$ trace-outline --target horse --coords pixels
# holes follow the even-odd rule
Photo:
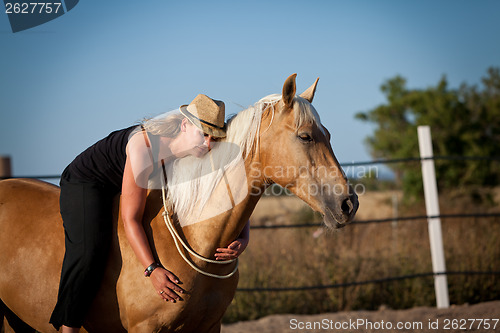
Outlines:
[[[183,300],[176,302],[165,302],[155,291],[148,279],[143,276],[144,269],[136,258],[126,237],[120,216],[119,195],[114,199],[113,214],[114,235],[102,284],[86,318],[82,331],[93,332],[220,332],[222,317],[233,299],[238,282],[237,263],[214,264],[200,259],[191,253],[197,253],[200,257],[213,258],[216,248],[226,246],[240,234],[265,189],[271,184],[279,184],[303,200],[313,209],[322,214],[325,227],[333,229],[343,227],[353,220],[358,208],[358,199],[341,168],[330,145],[330,133],[321,123],[319,116],[312,103],[319,77],[303,94],[296,95],[296,73],[285,79],[281,95],[269,95],[227,121],[227,141],[241,148],[240,172],[219,172],[218,180],[198,195],[178,193],[172,184],[165,203],[158,189],[149,189],[143,223],[155,257],[166,268],[178,276],[186,293],[181,295]],[[6,332],[12,329],[24,332],[55,332],[49,322],[50,314],[56,303],[58,286],[64,251],[64,232],[58,206],[59,187],[38,180],[20,179],[9,179],[0,181],[0,322]],[[165,215],[172,217],[174,230],[192,251],[176,247],[173,236],[165,230]],[[206,218],[188,223],[181,223],[193,205],[201,206]],[[199,200],[182,206],[182,202],[201,196],[205,202],[201,205]],[[231,205],[221,204],[221,195],[225,193]],[[226,179],[236,179],[236,183],[228,184]],[[198,188],[206,177],[199,177]],[[169,207],[179,211],[164,212]]]

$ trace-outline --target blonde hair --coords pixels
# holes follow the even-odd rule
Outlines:
[[[166,137],[173,138],[177,137],[180,132],[181,124],[183,119],[186,118],[183,114],[179,112],[170,114],[164,117],[157,117],[143,120],[142,125],[146,131],[153,135],[157,135]]]

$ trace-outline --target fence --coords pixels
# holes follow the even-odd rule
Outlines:
[[[342,288],[377,283],[419,278],[433,276],[435,281],[436,302],[438,308],[449,308],[448,284],[446,279],[448,275],[500,275],[500,271],[446,271],[442,238],[441,233],[441,218],[481,217],[485,218],[500,217],[500,213],[464,214],[450,214],[440,215],[434,167],[434,160],[438,159],[447,160],[500,160],[500,157],[482,157],[472,156],[468,157],[454,156],[443,156],[433,157],[429,126],[421,126],[418,130],[421,156],[411,158],[342,164],[342,166],[359,166],[377,164],[383,164],[407,162],[421,162],[427,211],[427,215],[401,217],[397,217],[397,221],[408,221],[427,220],[429,231],[433,272],[428,272],[360,281],[340,283],[327,285],[284,287],[262,288],[239,288],[237,292],[283,292],[322,289]],[[308,223],[296,225],[256,226],[252,229],[304,228],[309,227],[319,227],[321,223]],[[395,217],[390,218],[355,221],[351,224],[358,225],[373,223],[395,222]]]
[[[238,288],[237,292],[259,292],[294,291],[299,291],[321,289],[339,288],[353,286],[387,282],[409,279],[433,276],[450,275],[500,275],[500,271],[446,271],[442,272],[425,272],[400,276],[386,277],[363,281],[348,282],[335,284],[325,285],[285,287],[261,288]],[[477,217],[482,218],[489,218],[500,217],[500,213],[476,213],[474,214],[445,214],[430,216],[424,215],[401,217],[397,217],[398,222],[402,221],[407,222],[422,221],[434,218],[448,219]],[[286,228],[304,228],[319,227],[323,224],[318,222],[316,223],[309,223],[289,225],[285,224],[277,225],[273,225],[251,226],[251,229],[265,229],[272,230]],[[391,218],[360,220],[353,221],[350,225],[362,225],[376,223],[394,222],[395,218]]]

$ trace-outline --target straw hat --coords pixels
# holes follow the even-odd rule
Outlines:
[[[217,138],[222,138],[226,136],[226,125],[224,121],[225,117],[225,106],[224,102],[218,100],[214,100],[207,96],[200,93],[189,105],[184,105],[180,106],[180,112],[190,120],[193,124],[199,128],[205,133]]]

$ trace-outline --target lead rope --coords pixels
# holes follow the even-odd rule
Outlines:
[[[179,254],[180,254],[184,261],[196,271],[206,276],[221,279],[225,279],[229,278],[235,274],[238,268],[238,258],[222,261],[218,261],[209,259],[202,256],[193,251],[184,241],[179,235],[170,218],[170,215],[167,207],[166,200],[166,174],[164,160],[162,160],[163,177],[160,177],[162,181],[162,195],[164,210],[162,214],[166,225],[171,234]],[[232,272],[228,274],[224,275],[213,274],[202,270],[196,266],[185,256],[184,252],[180,247],[179,242],[181,243],[182,247],[195,257],[203,261],[208,263],[219,264],[229,264],[235,262],[237,262]]]

